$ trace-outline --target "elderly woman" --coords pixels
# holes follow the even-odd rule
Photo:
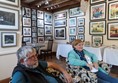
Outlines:
[[[76,66],[80,66],[86,69],[87,70],[91,71],[94,67],[94,69],[99,71],[93,72],[97,75],[98,79],[98,83],[118,83],[118,79],[114,78],[109,75],[105,73],[105,71],[101,69],[98,65],[98,61],[96,55],[93,54],[89,52],[84,49],[83,50],[83,45],[84,43],[79,39],[77,39],[72,42],[73,50],[68,53],[68,58],[67,58],[69,62],[70,65]]]

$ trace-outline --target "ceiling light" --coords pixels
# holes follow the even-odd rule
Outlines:
[[[49,2],[48,0],[45,0],[45,3],[46,5],[50,3]]]

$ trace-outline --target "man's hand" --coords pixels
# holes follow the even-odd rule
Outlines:
[[[72,77],[66,72],[64,73],[63,73],[65,77],[66,83],[74,83],[72,81]]]
[[[90,69],[91,71],[93,66],[92,64],[91,64],[87,64],[87,65]]]
[[[98,65],[95,61],[93,64],[93,68],[94,66],[97,70],[98,69]]]

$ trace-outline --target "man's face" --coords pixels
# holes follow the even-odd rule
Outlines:
[[[38,61],[37,54],[35,49],[33,49],[33,51],[27,54],[27,56],[24,60],[24,65],[29,68],[36,68],[38,65]]]

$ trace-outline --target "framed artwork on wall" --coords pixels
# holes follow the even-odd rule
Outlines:
[[[93,35],[92,38],[92,44],[96,46],[99,46],[95,44],[103,44],[103,36],[101,35]]]
[[[16,46],[17,44],[17,34],[14,32],[1,32],[1,46],[3,47],[7,47]]]
[[[54,23],[54,27],[61,27],[66,26],[66,19],[62,19],[64,20],[55,20]]]
[[[32,28],[32,32],[37,32],[37,27],[30,27]]]
[[[6,4],[14,6],[17,6],[18,8],[19,4],[19,0],[0,0],[0,3]]]
[[[100,3],[102,4],[91,5],[90,10],[91,8],[90,12],[90,16],[91,20],[96,20],[105,19],[106,17],[106,4],[104,3]]]
[[[44,29],[40,28],[38,28],[38,36],[44,36]]]
[[[89,26],[90,34],[105,34],[106,32],[106,22],[104,21],[93,21],[95,22],[90,22],[90,28]]]
[[[69,18],[69,27],[76,26],[76,18]]]
[[[76,35],[76,27],[70,27],[69,30],[69,35]]]
[[[77,38],[82,40],[83,42],[85,39],[85,35],[83,34],[79,34],[78,33]]]
[[[31,27],[31,18],[29,18],[23,17],[23,26]]]
[[[118,12],[117,14],[118,10],[118,2],[112,2],[108,4],[108,20],[118,20]]]
[[[36,19],[34,22],[32,19],[32,26],[36,26]]]
[[[29,28],[23,27],[23,36],[31,36],[31,28]]]
[[[44,37],[38,37],[38,43],[44,43]]]
[[[79,8],[81,7],[75,7],[77,8],[73,8],[69,10],[69,13],[70,17],[80,16],[84,16],[86,14]]]
[[[32,37],[37,37],[37,33],[32,33]]]
[[[45,13],[44,18],[45,24],[52,24],[52,14],[50,13]]]
[[[35,43],[33,44],[37,43],[37,37],[33,37],[35,38],[32,38],[32,43]]]
[[[92,4],[100,2],[105,2],[107,0],[90,0],[91,5]]]
[[[56,28],[55,27],[54,32],[55,39],[63,40],[66,39],[66,28]]]
[[[108,29],[107,34],[107,38],[110,40],[118,40],[118,22],[114,22],[116,23],[108,23],[108,28],[107,31]]]
[[[37,27],[44,27],[44,20],[41,19],[37,19]]]
[[[19,11],[17,10],[7,8],[3,7],[0,6],[0,29],[7,30],[5,29],[10,30],[18,30],[19,26]]]
[[[77,18],[77,25],[80,26],[84,26],[85,24],[85,18]]]
[[[31,17],[31,9],[26,7],[22,7],[22,15],[26,17]]]
[[[83,34],[85,30],[84,26],[79,26],[77,31],[79,34]]]
[[[62,19],[66,19],[67,15],[67,12],[65,11],[57,13],[54,14],[54,20]]]
[[[23,37],[23,42],[30,43],[31,43],[31,37]]]
[[[76,36],[69,36],[69,41],[70,43],[74,41],[76,38]]]
[[[52,35],[52,27],[53,29],[52,25],[45,25],[45,35]]]
[[[32,9],[32,15],[36,15],[36,9]]]
[[[43,19],[44,16],[42,15],[44,15],[43,12],[44,11],[37,10],[37,18],[42,19]]]

